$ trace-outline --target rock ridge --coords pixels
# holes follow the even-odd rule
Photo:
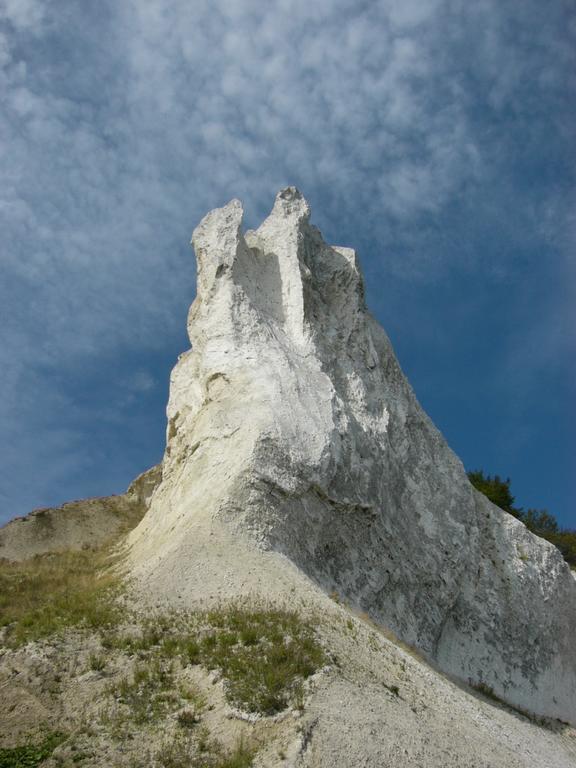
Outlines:
[[[92,498],[68,502],[59,507],[37,509],[25,516],[15,518],[0,528],[0,559],[19,561],[50,552],[98,547],[108,542],[136,525],[147,509],[152,495],[161,478],[161,463],[140,474],[123,494]]]

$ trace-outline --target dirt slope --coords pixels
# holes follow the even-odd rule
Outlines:
[[[35,555],[53,551],[81,549],[86,546],[97,547],[134,526],[147,510],[150,498],[161,477],[161,465],[157,465],[136,478],[124,494],[73,501],[56,508],[38,509],[23,517],[16,518],[0,528],[0,557],[13,561],[24,560]]]

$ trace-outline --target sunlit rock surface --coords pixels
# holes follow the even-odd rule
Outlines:
[[[212,543],[242,541],[285,556],[277,561],[293,564],[328,592],[334,592],[362,609],[460,679],[490,686],[499,697],[531,711],[576,722],[576,585],[559,552],[476,492],[469,484],[463,466],[421,408],[396,359],[386,334],[366,310],[362,278],[354,250],[325,244],[318,230],[309,223],[309,205],[295,188],[287,188],[278,194],[272,213],[256,231],[242,232],[242,206],[237,199],[205,216],[193,235],[198,265],[197,296],[190,310],[188,329],[193,348],[181,356],[172,373],[163,477],[144,519],[131,537],[133,570],[153,588],[157,583],[185,593],[191,570],[198,568],[196,581],[210,578],[209,560]],[[220,561],[233,589],[239,573],[232,549],[223,548]],[[246,565],[242,579],[253,572]]]

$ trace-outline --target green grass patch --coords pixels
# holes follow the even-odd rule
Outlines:
[[[277,609],[236,607],[232,606],[206,612],[182,614],[148,620],[138,637],[120,638],[115,641],[126,651],[141,655],[150,654],[166,659],[178,659],[182,665],[199,664],[209,669],[218,669],[224,678],[226,697],[231,704],[245,711],[271,715],[283,710],[290,704],[301,706],[303,695],[303,681],[326,663],[325,653],[316,640],[312,627],[301,619],[296,612]]]
[[[172,658],[163,657],[160,653],[155,652],[137,661],[131,673],[114,684],[107,687],[108,704],[103,707],[100,713],[100,722],[117,739],[122,739],[146,726],[156,725],[177,712],[176,721],[182,730],[192,730],[200,721],[205,705],[205,699],[201,692],[189,682],[178,679],[178,674],[181,669],[180,663]]]
[[[118,575],[105,567],[109,562],[109,550],[85,550],[76,552],[70,551],[40,555],[25,561],[17,563],[2,561],[0,565],[0,626],[7,627],[6,638],[7,645],[16,646],[57,633],[68,627],[84,627],[97,630],[115,625],[121,619],[113,594],[119,590],[120,582]]]
[[[196,736],[185,736],[179,735],[162,746],[155,756],[156,763],[163,768],[251,768],[256,752],[255,748],[240,740],[236,744],[232,750],[226,751],[218,741],[211,739],[206,729],[202,729]]]
[[[153,658],[143,662],[137,663],[132,674],[123,678],[115,685],[109,688],[108,693],[115,698],[115,706],[106,710],[103,716],[103,722],[114,726],[115,731],[122,730],[123,726],[130,722],[138,726],[156,722],[179,707],[181,702],[180,692],[175,682],[173,665],[158,658]]]
[[[0,748],[0,768],[35,768],[50,756],[56,747],[58,746],[65,740],[66,736],[61,733],[53,733],[45,737],[43,741],[37,744],[29,745],[23,745],[13,748]]]
[[[301,704],[302,683],[325,663],[325,655],[315,638],[312,628],[300,619],[295,612],[279,610],[244,610],[230,608],[219,613],[209,612],[206,617],[210,628],[200,643],[200,662],[209,667],[218,668],[224,676],[226,695],[231,704],[245,710],[270,715],[283,710],[291,703]]]
[[[154,721],[168,712],[178,700],[175,694],[173,670],[171,665],[164,665],[157,659],[148,664],[138,664],[132,676],[123,678],[118,685],[116,690],[121,702],[129,708],[135,723],[140,724]]]
[[[106,666],[106,659],[104,655],[99,653],[91,653],[89,657],[89,668],[93,671],[97,671],[99,672],[104,670]]]

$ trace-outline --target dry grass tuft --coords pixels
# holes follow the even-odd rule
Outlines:
[[[22,562],[0,561],[0,627],[5,627],[4,643],[14,647],[57,633],[69,627],[83,627],[94,630],[101,629],[115,625],[119,620],[119,609],[114,598],[121,586],[120,577],[109,567],[111,563],[109,548],[99,550],[69,551],[39,555]]]

